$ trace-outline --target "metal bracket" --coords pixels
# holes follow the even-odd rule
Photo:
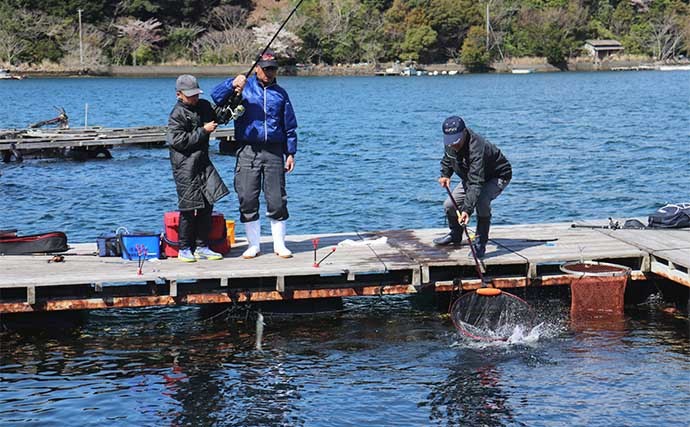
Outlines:
[[[227,277],[224,277],[220,278],[220,286],[223,287],[228,287],[229,285],[229,278]]]
[[[355,273],[351,271],[348,270],[347,273],[347,281],[354,281],[355,279]]]
[[[36,291],[35,286],[28,286],[26,291],[27,297],[27,303],[33,306],[36,302]]]
[[[103,284],[100,282],[95,282],[97,283],[92,283],[93,288],[96,293],[101,293],[103,290]]]
[[[284,276],[277,276],[276,279],[276,290],[281,293],[285,292],[285,280]]]
[[[529,263],[528,266],[527,271],[527,275],[528,279],[533,279],[537,278],[537,264],[533,263]]]
[[[177,297],[178,295],[177,281],[175,280],[170,280],[169,289],[169,295],[172,297]]]
[[[653,257],[649,254],[646,254],[642,257],[640,269],[643,273],[646,273],[651,272],[652,258]]]
[[[422,279],[422,283],[424,283],[425,284],[430,282],[430,275],[429,266],[425,264],[421,266]]]
[[[417,267],[412,270],[412,283],[410,283],[414,286],[421,286],[422,282],[421,275],[421,267]]]

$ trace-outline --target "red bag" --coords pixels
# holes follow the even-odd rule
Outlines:
[[[164,220],[165,230],[162,241],[162,250],[167,257],[177,257],[179,249],[179,230],[178,232],[180,214],[178,210],[164,213]],[[229,252],[230,248],[227,239],[226,225],[224,215],[218,212],[212,212],[212,225],[208,241],[210,249],[224,255]]]

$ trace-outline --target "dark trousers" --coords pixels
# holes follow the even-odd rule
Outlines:
[[[240,207],[240,220],[244,223],[259,220],[259,196],[262,189],[266,203],[266,211],[269,218],[280,221],[285,220],[289,217],[287,206],[287,196],[285,186],[286,182],[285,178],[283,144],[246,144],[241,146],[238,152],[235,170],[234,185],[237,194]]]
[[[185,249],[194,249],[198,247],[208,246],[208,238],[211,230],[213,205],[204,200],[205,205],[203,209],[180,211],[180,216],[178,232],[179,236],[180,250]]]

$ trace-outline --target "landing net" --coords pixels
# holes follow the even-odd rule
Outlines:
[[[506,292],[500,292],[496,295],[482,295],[474,291],[463,294],[453,304],[450,311],[451,318],[456,328],[463,334],[473,339],[491,341],[508,340],[517,328],[527,330],[532,327],[534,320],[533,310],[527,302],[516,296]]]

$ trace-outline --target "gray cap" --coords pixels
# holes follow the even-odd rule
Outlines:
[[[197,95],[203,93],[203,91],[199,87],[197,79],[193,76],[188,74],[178,76],[176,83],[176,91],[180,91],[186,96],[192,96]]]

